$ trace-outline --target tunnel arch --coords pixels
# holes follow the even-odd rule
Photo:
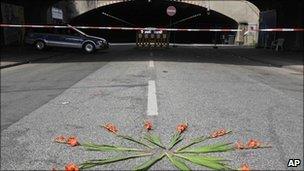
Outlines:
[[[137,27],[168,27],[170,18],[166,13],[166,8],[170,5],[175,5],[178,12],[174,17],[172,22],[191,16],[198,13],[204,13],[205,15],[170,27],[181,28],[212,28],[216,27],[227,28],[236,28],[239,24],[232,19],[217,12],[212,12],[209,17],[206,14],[207,9],[203,7],[191,4],[176,2],[173,4],[168,1],[161,1],[150,3],[131,1],[126,3],[117,3],[105,6],[103,6],[87,12],[74,18],[69,22],[73,25],[87,25],[102,26],[125,27],[129,27],[129,26],[100,14],[103,12],[108,12],[110,14],[133,23]],[[175,39],[181,43],[211,43],[214,36],[214,34],[209,32],[202,33],[198,32],[180,32],[174,33]],[[135,41],[135,32],[127,32],[131,34],[126,34],[126,31],[110,31],[106,30],[102,31],[96,30],[86,30],[88,33],[95,34],[95,36],[105,36],[112,42],[125,42],[117,37],[121,36],[128,40]],[[130,11],[128,12],[122,9],[126,8]],[[197,41],[197,37],[201,37],[202,39]],[[222,23],[216,25],[213,23]]]
[[[259,9],[252,3],[246,0],[238,0],[220,1],[204,0],[200,1],[196,0],[151,0],[151,2],[156,1],[162,1],[177,2],[190,4],[199,6],[204,7],[222,14],[233,19],[234,20],[239,23],[258,23],[259,19]],[[118,3],[122,3],[132,1],[138,1],[136,0],[96,0],[86,1],[72,0],[68,3],[73,3],[74,13],[71,17],[72,18],[94,9],[104,6],[105,6]],[[64,1],[63,1],[59,2],[58,3],[64,3]],[[140,0],[143,1],[145,0]],[[235,10],[230,10],[233,9]]]
[[[255,5],[248,1],[243,0],[215,1],[203,0],[205,1],[189,0],[151,0],[150,4],[156,1],[160,1],[174,4],[183,3],[196,6],[218,13],[227,17],[235,21],[239,25],[236,27],[245,31],[237,33],[235,41],[240,42],[244,41],[244,34],[248,29],[248,25],[253,25],[258,29],[259,19],[259,9]],[[105,0],[101,1],[102,0],[82,1],[73,0],[68,2],[74,4],[69,6],[74,8],[70,10],[74,12],[69,16],[71,22],[75,21],[75,19],[79,18],[84,15],[105,7],[113,6],[124,3],[138,2],[139,0]],[[258,33],[252,33],[253,40],[250,42],[257,42]],[[141,2],[149,2],[147,1],[140,0]],[[62,2],[57,3],[63,3]]]
[[[127,4],[125,3],[134,3],[126,7],[132,7],[130,6],[135,5],[135,1],[133,0],[128,0],[130,1],[125,2],[127,1],[122,2],[110,3],[106,5],[95,8],[79,15],[75,17],[70,19],[70,23],[74,23],[72,22],[78,19],[91,13],[93,13],[99,10],[100,11],[112,13],[110,12],[112,11],[114,6],[125,5]],[[173,5],[177,6],[177,4],[184,4],[184,7],[187,6],[187,8],[192,8],[201,9],[200,13],[206,13],[207,9],[206,7],[199,5],[189,3],[185,2],[175,2],[176,4],[169,3],[169,1],[164,2],[163,4],[156,4],[158,5],[162,5],[166,4],[165,7],[166,7],[169,5]],[[238,24],[238,21],[237,21],[232,18],[217,11],[213,11],[213,14],[222,15],[222,16],[227,18],[231,22]],[[177,16],[181,13],[179,9],[176,11],[178,11],[176,15],[173,17]],[[154,26],[147,26],[141,25],[141,27],[156,27]],[[165,13],[166,9],[162,9],[161,12]],[[192,16],[190,15],[195,13],[193,12],[188,15],[188,16]],[[181,19],[181,15],[180,14],[180,18],[177,17],[177,19]],[[198,11],[200,10],[196,10],[196,13],[200,12]],[[182,16],[185,17],[186,17],[186,15]],[[168,16],[165,17],[169,18]],[[122,12],[125,13],[125,12],[126,11]],[[126,17],[121,17],[124,18]],[[141,5],[140,3],[139,5]],[[164,27],[163,25],[162,27]],[[143,10],[144,12],[144,9]]]

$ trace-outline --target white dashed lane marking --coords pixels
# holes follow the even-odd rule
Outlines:
[[[147,111],[147,115],[149,116],[153,116],[158,115],[158,109],[157,105],[156,90],[155,82],[154,80],[150,80],[148,83],[148,96]]]
[[[149,63],[149,67],[154,67],[154,61],[150,60]]]

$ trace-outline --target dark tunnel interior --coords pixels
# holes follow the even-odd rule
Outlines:
[[[113,4],[101,7],[87,12],[74,18],[70,22],[70,24],[75,25],[101,26],[122,27],[169,27],[170,23],[170,17],[167,15],[166,10],[168,6],[172,5],[176,7],[176,14],[171,19],[171,24],[196,14],[202,14],[199,16],[171,26],[171,28],[237,28],[238,24],[237,22],[230,18],[214,11],[207,12],[207,9],[202,7],[185,3],[172,1],[150,1],[152,2],[136,0],[138,1],[130,1]],[[216,43],[222,43],[223,36],[233,35],[236,33],[230,32],[171,32],[170,38],[170,42],[173,42],[175,37],[176,43]],[[83,30],[88,34],[103,37],[112,42],[135,42],[136,32],[134,31],[112,30]],[[103,12],[128,22],[131,24],[129,24],[119,21],[103,14]]]

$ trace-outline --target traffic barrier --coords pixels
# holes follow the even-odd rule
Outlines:
[[[244,35],[250,32],[303,32],[304,28],[278,28],[258,29],[254,29],[250,27],[245,33],[245,29],[220,29],[216,28],[206,29],[196,29],[174,28],[151,28],[129,27],[112,27],[92,26],[72,26],[79,29],[90,29],[113,30],[121,30],[138,31],[136,37],[136,43],[137,47],[149,48],[156,47],[169,47],[169,32],[175,31],[182,32],[236,32],[240,33]],[[68,28],[72,27],[69,25],[34,25],[22,24],[24,25],[16,24],[5,24],[1,23],[0,27],[7,28],[57,28],[59,29]],[[157,33],[161,31],[163,33]]]
[[[154,31],[148,30],[150,31],[141,30],[136,33],[136,46],[142,48],[164,48],[169,47],[169,33],[166,31]]]
[[[265,32],[303,32],[304,30],[303,28],[271,28],[269,29],[256,29],[253,31],[260,32],[258,31]]]

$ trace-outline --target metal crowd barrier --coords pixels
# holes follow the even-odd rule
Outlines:
[[[168,48],[169,46],[169,32],[165,31],[147,30],[141,30],[137,32],[136,37],[136,46],[140,48]]]

